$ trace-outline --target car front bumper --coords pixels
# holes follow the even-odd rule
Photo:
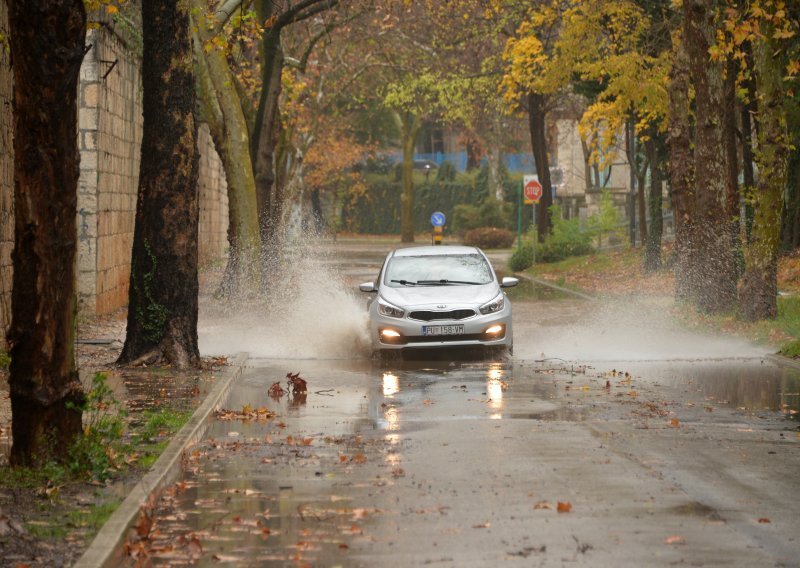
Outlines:
[[[505,306],[498,312],[485,315],[479,314],[463,320],[443,320],[423,321],[409,319],[407,315],[402,318],[394,318],[377,314],[377,302],[373,302],[370,311],[370,333],[373,350],[431,349],[436,348],[469,347],[483,346],[488,347],[510,347],[514,344],[510,303],[506,301]],[[423,330],[427,326],[463,326],[463,334],[425,335]],[[486,333],[497,326],[501,329],[493,333]],[[386,330],[399,335],[387,336]]]

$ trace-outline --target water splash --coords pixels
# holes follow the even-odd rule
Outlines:
[[[333,261],[332,252],[326,251],[310,242],[296,242],[286,246],[278,259],[271,263],[279,277],[274,279],[269,292],[258,298],[212,299],[202,302],[198,332],[201,354],[206,355],[227,355],[245,350],[253,357],[313,359],[363,358],[369,356],[369,347],[365,299],[357,295]]]
[[[769,351],[768,347],[753,345],[739,338],[707,334],[700,331],[686,330],[673,321],[670,311],[670,299],[662,301],[618,301],[598,303],[579,300],[525,304],[515,303],[515,358],[534,359],[551,357],[574,361],[634,361],[748,358],[762,357]],[[527,319],[531,324],[522,324]]]

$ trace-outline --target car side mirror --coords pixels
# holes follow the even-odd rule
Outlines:
[[[361,283],[359,286],[360,291],[369,293],[374,292],[378,291],[377,290],[374,283],[372,282],[364,282],[366,283]]]
[[[501,287],[504,288],[508,288],[513,287],[518,285],[519,281],[517,278],[511,277],[503,277],[502,281],[501,282]]]

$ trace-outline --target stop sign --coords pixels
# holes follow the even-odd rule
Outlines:
[[[536,179],[529,179],[525,180],[524,189],[524,195],[526,199],[536,203],[540,201],[542,194],[542,186],[540,182]]]

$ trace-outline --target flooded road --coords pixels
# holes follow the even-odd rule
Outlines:
[[[318,326],[305,327],[305,350],[275,353],[283,340],[266,315],[240,327],[262,348],[232,392],[206,439],[188,455],[183,478],[160,499],[148,555],[153,565],[182,564],[252,566],[494,566],[502,563],[523,566],[669,566],[674,565],[799,566],[800,554],[796,497],[800,488],[800,438],[796,418],[800,394],[800,372],[774,366],[760,349],[734,340],[708,338],[675,328],[656,309],[606,306],[529,291],[515,299],[515,356],[507,360],[470,360],[451,353],[433,360],[408,360],[382,364],[370,360],[364,344],[351,337],[314,346],[325,319],[337,319],[333,300],[319,307]],[[212,322],[204,324],[204,348],[236,348],[233,330]],[[348,267],[344,279],[349,283],[372,279],[383,256]],[[270,393],[270,386],[295,372],[308,382],[306,394]]]

